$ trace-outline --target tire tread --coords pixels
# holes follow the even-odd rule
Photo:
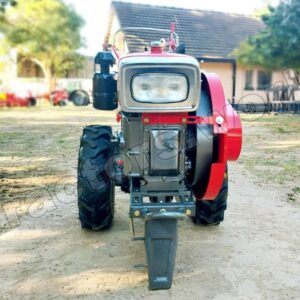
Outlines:
[[[194,223],[197,225],[219,225],[224,219],[224,213],[227,207],[228,185],[228,172],[226,168],[223,181],[222,186],[218,195],[214,200],[201,200],[196,202],[196,214],[193,218]]]
[[[106,229],[110,227],[112,223],[114,211],[114,183],[106,176],[104,168],[105,162],[113,148],[112,144],[110,141],[112,133],[111,127],[107,126],[92,125],[84,128],[80,143],[78,166],[78,179],[77,183],[79,218],[81,223],[81,227],[85,229],[96,230]]]

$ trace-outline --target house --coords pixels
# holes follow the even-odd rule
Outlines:
[[[292,84],[292,75],[290,71],[284,72],[269,72],[259,68],[249,69],[238,65],[235,58],[232,54],[233,50],[239,46],[240,42],[250,36],[258,33],[264,26],[260,19],[243,15],[201,10],[139,4],[112,1],[110,18],[106,37],[106,41],[113,42],[115,32],[124,27],[123,33],[118,34],[115,38],[116,46],[122,53],[140,51],[144,51],[151,41],[169,37],[169,33],[143,29],[140,28],[169,29],[171,22],[176,22],[176,31],[181,42],[185,43],[186,49],[186,54],[193,56],[199,61],[200,67],[203,71],[218,73],[223,84],[226,98],[234,103],[264,102],[275,99],[278,93],[270,92],[270,87],[276,86],[280,87]]]
[[[0,90],[17,92],[22,91],[31,91],[35,96],[47,92],[47,87],[44,78],[44,74],[40,66],[34,62],[19,55],[15,52],[9,56],[11,61],[8,61],[5,66],[4,72],[0,72]],[[65,88],[71,91],[78,89],[83,89],[89,92],[92,88],[92,79],[94,72],[94,57],[90,56],[85,56],[83,62],[83,66],[80,68],[68,71],[57,79],[57,88]]]
[[[17,73],[17,77],[20,78],[41,78],[45,77],[41,69],[37,64],[30,60],[26,59],[22,59],[22,57],[18,56]],[[94,71],[94,57],[90,56],[85,56],[84,58],[83,65],[82,67],[77,69],[71,70],[67,72],[62,77],[62,78],[73,79],[71,78],[86,79],[91,79],[93,75]]]

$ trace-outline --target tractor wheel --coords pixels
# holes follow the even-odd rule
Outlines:
[[[62,107],[67,105],[67,100],[59,100],[58,105],[58,106]]]
[[[75,106],[87,106],[90,102],[89,96],[88,93],[82,90],[76,90],[72,92],[71,92],[69,96],[70,101],[74,103]]]
[[[78,167],[78,183],[77,181],[78,199],[79,217],[82,228],[95,230],[106,229],[110,227],[112,223],[114,211],[114,195],[115,189],[114,184],[105,171],[105,165],[113,150],[113,145],[110,140],[112,135],[111,127],[107,126],[94,126],[96,125],[84,127],[80,145]]]
[[[217,197],[213,200],[207,201],[209,200],[201,200],[196,202],[196,214],[193,218],[194,223],[198,225],[219,225],[224,219],[224,213],[227,207],[228,185],[228,172],[226,167],[225,175],[224,173],[224,178],[221,189]]]
[[[28,106],[31,107],[38,105],[37,104],[37,100],[34,98],[30,98],[28,101]]]

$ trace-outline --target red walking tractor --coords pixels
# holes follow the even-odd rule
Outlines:
[[[149,51],[119,57],[114,46],[97,54],[95,62],[101,69],[95,73],[93,80],[93,107],[100,110],[114,110],[121,107],[116,118],[121,124],[119,132],[113,133],[110,126],[94,125],[85,127],[81,139],[78,168],[78,198],[79,216],[82,228],[97,230],[107,229],[111,226],[114,214],[115,186],[120,186],[122,191],[130,194],[129,216],[134,230],[134,218],[142,218],[145,222],[144,237],[136,237],[133,233],[133,240],[143,240],[145,245],[150,289],[167,289],[171,287],[177,246],[177,224],[180,219],[191,217],[195,224],[218,225],[223,221],[227,204],[228,182],[227,161],[237,161],[241,150],[242,132],[240,118],[225,98],[221,83],[217,75],[200,72],[199,63],[195,58],[180,53],[184,47],[178,45],[178,39],[172,25],[170,39],[150,43]],[[110,66],[118,65],[118,74],[110,73]]]

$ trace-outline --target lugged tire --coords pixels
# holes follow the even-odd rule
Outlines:
[[[201,200],[196,202],[196,214],[193,218],[194,223],[198,225],[219,225],[224,219],[224,213],[227,207],[228,185],[228,172],[226,167],[223,181],[222,186],[218,195],[215,200],[209,201],[205,200]]]
[[[77,183],[78,199],[79,217],[82,229],[83,228],[94,230],[106,229],[110,227],[112,223],[114,211],[114,195],[115,191],[114,184],[111,179],[107,176],[105,171],[107,167],[105,165],[109,157],[113,151],[113,146],[110,140],[112,135],[111,127],[107,126],[98,126],[92,125],[84,128],[80,143],[78,166],[78,178]]]
[[[87,92],[83,90],[75,90],[71,92],[69,96],[70,101],[76,106],[87,106],[90,102],[89,96]]]

